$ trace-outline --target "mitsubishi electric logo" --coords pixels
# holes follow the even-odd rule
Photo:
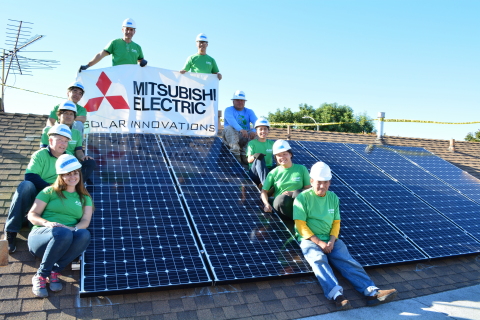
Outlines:
[[[112,82],[104,72],[102,72],[96,84],[96,85],[102,93],[104,97],[90,98],[86,104],[85,107],[88,112],[93,112],[98,111],[105,97],[114,109],[125,109],[130,110],[128,104],[122,96],[106,96],[107,93],[112,83]]]

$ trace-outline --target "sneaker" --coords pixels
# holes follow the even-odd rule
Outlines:
[[[17,232],[12,232],[6,231],[6,240],[8,241],[8,245],[9,253],[14,253],[16,250],[16,242]]]
[[[342,311],[351,309],[352,307],[350,303],[343,295],[340,295],[336,297],[335,300],[336,307],[338,311]]]
[[[51,291],[56,292],[61,291],[63,288],[63,286],[58,276],[60,276],[60,274],[56,272],[52,271],[50,275],[50,277],[48,277],[49,286]]]
[[[33,289],[32,287],[32,292],[33,292],[35,296],[42,298],[48,297],[48,292],[46,287],[46,283],[47,279],[41,276],[36,274],[32,279]]]
[[[376,295],[367,297],[367,306],[374,306],[392,301],[397,295],[397,293],[398,293],[396,289],[391,289],[389,290],[378,290],[377,294]]]

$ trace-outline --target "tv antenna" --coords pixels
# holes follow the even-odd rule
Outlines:
[[[35,42],[46,36],[40,35],[31,36],[31,27],[27,26],[34,24],[29,22],[7,19],[12,22],[7,24],[5,45],[12,49],[3,49],[3,53],[0,57],[0,60],[2,64],[1,84],[2,88],[0,104],[0,112],[4,112],[4,95],[6,83],[11,70],[13,74],[26,75],[32,75],[32,69],[52,69],[60,63],[55,60],[34,59],[19,55],[19,53],[34,52],[52,52],[50,51],[26,51],[25,48]]]

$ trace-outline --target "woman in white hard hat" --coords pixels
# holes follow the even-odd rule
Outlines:
[[[268,120],[264,118],[259,118],[255,123],[255,127],[257,135],[256,139],[249,141],[247,148],[247,158],[249,165],[249,175],[256,184],[257,184],[261,189],[268,173],[274,168],[273,153],[272,153],[274,141],[267,139],[270,127],[270,124]]]
[[[56,162],[57,179],[52,186],[45,188],[38,194],[34,203],[28,214],[28,219],[34,225],[28,237],[28,245],[31,253],[42,259],[40,266],[32,280],[33,286],[32,291],[38,297],[48,297],[48,292],[45,284],[49,282],[50,290],[54,292],[62,290],[62,284],[58,277],[60,272],[86,249],[90,242],[90,232],[86,229],[89,225],[93,210],[92,198],[84,186],[80,169],[81,165],[75,157],[71,155],[65,154],[60,156]]]
[[[306,189],[310,188],[310,179],[308,170],[305,166],[292,163],[293,154],[290,146],[287,141],[281,140],[277,140],[273,145],[273,154],[277,163],[277,167],[270,172],[267,176],[262,187],[261,198],[264,205],[264,212],[272,212],[272,207],[267,196],[269,191],[273,186],[274,190],[274,195],[273,208],[282,216],[293,220],[293,202],[296,196]]]

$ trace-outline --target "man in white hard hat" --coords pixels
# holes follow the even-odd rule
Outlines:
[[[274,141],[267,139],[270,127],[270,124],[268,120],[264,118],[259,118],[255,123],[254,127],[255,127],[257,135],[256,139],[249,141],[247,149],[247,159],[249,163],[249,175],[256,184],[262,189],[263,184],[268,173],[274,168],[273,153],[273,147]]]
[[[132,39],[136,31],[136,24],[134,20],[130,18],[123,20],[122,27],[123,38],[120,38],[113,40],[86,65],[82,65],[79,70],[79,72],[85,70],[99,62],[105,57],[112,54],[112,64],[113,66],[129,64],[135,64],[139,63],[141,67],[147,66],[147,60],[145,60],[141,47],[136,43],[132,41]]]
[[[67,100],[59,105],[57,113],[57,118],[59,123],[68,126],[71,131],[71,139],[68,145],[67,150],[79,160],[82,166],[82,171],[83,181],[89,182],[92,173],[96,166],[95,160],[91,156],[86,156],[83,150],[83,135],[76,129],[72,127],[76,117],[77,109],[75,104],[71,101]],[[40,146],[42,148],[46,148],[49,143],[49,138],[48,134],[52,127],[45,127],[42,134]]]
[[[73,124],[73,128],[77,129],[83,135],[85,120],[86,122],[87,113],[86,109],[82,106],[78,105],[78,103],[81,99],[85,93],[85,89],[82,83],[78,82],[73,82],[67,89],[67,99],[75,103],[77,111],[75,121]],[[57,112],[60,105],[56,105],[50,113],[49,117],[45,126],[50,127],[54,126],[58,119]]]
[[[246,147],[249,141],[255,138],[256,134],[256,130],[251,128],[251,124],[254,125],[257,120],[257,118],[253,110],[245,107],[246,97],[244,92],[238,89],[234,94],[232,100],[234,105],[225,109],[224,121],[223,138],[238,161],[244,165],[248,165],[248,161],[246,155]]]
[[[355,289],[366,296],[368,306],[373,306],[392,301],[398,293],[395,289],[385,290],[379,290],[367,274],[361,265],[351,257],[345,244],[338,237],[340,230],[339,198],[334,193],[328,190],[332,176],[329,166],[322,162],[318,162],[311,167],[310,178],[312,188],[298,195],[294,202],[294,216],[296,236],[305,257],[311,266],[320,284],[327,299],[334,300],[338,310],[346,310],[352,308],[349,302],[343,295],[343,290],[335,276],[330,265],[334,266],[345,278],[351,282]]]
[[[188,57],[184,67],[180,72],[182,74],[189,71],[197,73],[217,74],[218,79],[221,80],[222,76],[219,72],[219,70],[215,60],[211,56],[207,55],[206,50],[208,46],[208,40],[206,34],[200,33],[196,38],[196,43],[198,51],[197,54],[192,55]]]
[[[71,131],[66,125],[58,124],[51,128],[49,132],[49,144],[47,148],[38,150],[32,155],[29,163],[26,169],[24,181],[20,183],[12,199],[4,229],[5,233],[5,237],[8,241],[10,254],[16,251],[16,237],[18,232],[22,227],[26,214],[30,209],[38,193],[43,189],[51,185],[57,178],[55,164],[58,157],[63,154],[71,154],[67,149],[69,141],[71,140]]]

